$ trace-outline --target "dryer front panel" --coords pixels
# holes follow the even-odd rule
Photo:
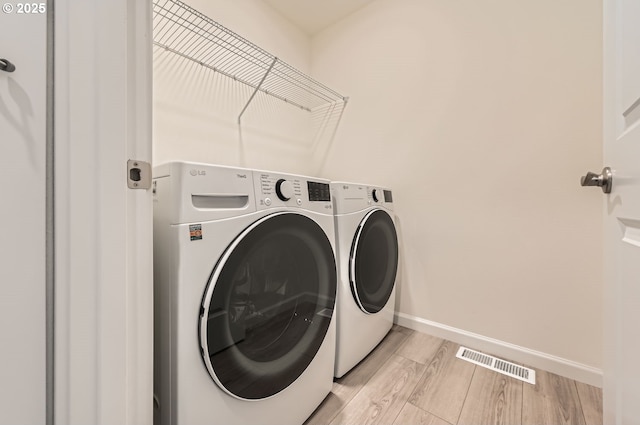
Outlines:
[[[200,317],[200,342],[204,363],[215,382],[230,395],[245,400],[254,400],[267,398],[285,389],[301,375],[314,358],[324,339],[330,324],[334,307],[337,282],[335,259],[331,243],[322,228],[310,218],[297,213],[276,213],[258,220],[242,232],[226,250],[215,266],[204,294]]]
[[[375,209],[367,213],[357,228],[350,252],[349,267],[349,275],[351,291],[355,301],[362,311],[369,314],[377,313],[385,307],[392,293],[395,283],[398,264],[398,244],[395,226],[392,219],[388,213],[380,209]]]

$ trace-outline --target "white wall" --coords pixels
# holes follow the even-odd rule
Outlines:
[[[597,368],[601,366],[602,227],[600,189],[579,188],[579,176],[590,170],[601,170],[601,0],[530,1],[492,0],[378,0],[312,38],[313,75],[351,98],[327,161],[320,165],[325,177],[383,184],[393,188],[402,241],[402,279],[399,289],[399,311],[405,315],[450,326]]]
[[[237,118],[252,93],[248,88],[198,65],[155,48],[154,57],[154,164],[172,160],[186,160],[265,169],[282,170],[305,174],[311,173],[312,158],[316,152],[306,133],[308,114],[278,100],[257,96],[243,117],[242,135],[239,130]],[[189,0],[190,6],[286,62],[304,72],[308,72],[310,65],[310,38],[261,0],[234,2],[222,0]]]

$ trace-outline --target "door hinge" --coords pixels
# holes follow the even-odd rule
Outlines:
[[[127,165],[127,180],[128,188],[133,189],[150,189],[151,187],[152,176],[151,171],[151,164],[145,161],[133,160],[128,160]]]

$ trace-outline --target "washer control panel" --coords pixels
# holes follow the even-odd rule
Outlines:
[[[265,173],[260,173],[260,194],[267,197],[276,198],[280,199],[282,201],[288,201],[293,198],[302,198],[303,195],[302,190],[302,181],[299,179],[286,179],[279,176]]]
[[[278,179],[275,185],[276,194],[280,200],[285,201],[289,200],[296,194],[294,186],[290,181],[283,179]]]
[[[309,201],[331,201],[330,189],[330,185],[328,183],[324,183],[312,181],[308,181],[307,184],[309,196]]]
[[[330,186],[328,182],[321,179],[313,180],[298,176],[272,173],[268,172],[256,171],[254,175],[254,181],[256,192],[258,207],[291,206],[296,206],[313,210],[331,213],[332,207]]]

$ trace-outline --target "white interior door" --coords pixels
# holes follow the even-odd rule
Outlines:
[[[152,192],[141,184],[135,189],[128,189],[127,160],[151,162],[151,2],[138,0],[55,0],[54,31],[55,70],[54,74],[55,262],[55,330],[54,425],[152,425],[153,405]]]
[[[0,347],[0,424],[41,424],[45,422],[46,372],[46,262],[45,258],[46,144],[46,55],[47,25],[46,8],[32,10],[30,3],[3,2],[0,18],[0,57],[15,65],[15,71],[4,62],[0,67],[0,93],[0,217]]]
[[[630,424],[638,422],[638,409],[640,405],[640,363],[637,356],[640,351],[640,124],[640,3],[636,0],[604,0],[604,151],[605,165],[611,166],[613,177],[612,192],[605,197],[605,281],[604,310],[605,314],[604,399],[604,424]]]

